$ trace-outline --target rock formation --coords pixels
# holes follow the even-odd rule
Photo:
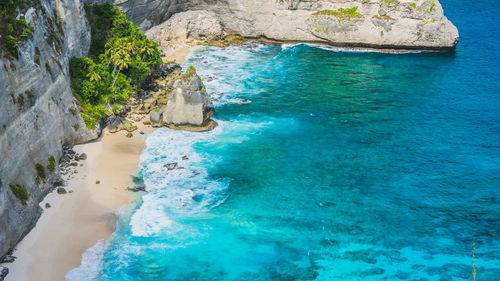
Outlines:
[[[149,33],[152,39],[157,40],[162,45],[166,40],[185,37],[201,37],[219,35],[221,26],[224,34],[238,34],[245,37],[262,37],[282,41],[299,41],[320,42],[340,46],[406,49],[453,50],[459,38],[457,29],[444,15],[442,7],[438,0],[241,0],[221,1],[199,0],[162,1],[158,0],[114,0],[115,4],[125,12],[130,19],[145,28],[156,25]],[[141,9],[131,9],[140,5]]]
[[[87,55],[90,42],[90,32],[86,22],[82,3],[78,0],[68,0],[54,1],[42,0],[41,4],[44,8],[45,16],[40,7],[27,9],[24,14],[28,24],[35,27],[32,36],[19,45],[19,59],[10,60],[0,57],[0,222],[0,256],[17,243],[35,224],[42,211],[38,204],[53,187],[50,179],[56,174],[57,170],[50,171],[47,167],[49,163],[48,158],[52,155],[56,161],[62,156],[62,145],[70,145],[86,142],[99,136],[99,131],[88,131],[78,111],[70,86],[68,63],[70,57]],[[27,191],[27,200],[16,197],[14,190]],[[47,34],[55,34],[59,39],[53,41],[47,40]],[[61,22],[62,32],[55,28],[54,22]],[[46,179],[41,179],[37,174],[43,171]]]
[[[213,129],[218,124],[209,118],[214,114],[214,107],[199,76],[191,66],[185,74],[180,71],[180,67],[175,67],[173,63],[170,67],[171,72],[165,73],[153,82],[156,90],[150,92],[150,96],[141,102],[132,109],[132,113],[139,114],[145,114],[149,112],[150,122],[153,126],[157,127],[166,125],[173,129],[178,129],[194,131],[205,131]]]

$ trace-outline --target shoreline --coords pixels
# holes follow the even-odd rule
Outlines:
[[[40,204],[44,210],[36,225],[17,245],[13,254],[17,258],[15,262],[2,265],[9,267],[9,274],[5,277],[5,281],[30,280],[45,281],[64,280],[67,272],[81,265],[82,253],[102,239],[108,239],[114,231],[117,214],[117,210],[130,204],[138,195],[125,189],[132,184],[132,177],[138,170],[141,154],[145,146],[145,140],[148,134],[155,130],[138,123],[138,129],[134,133],[134,138],[127,138],[124,131],[111,134],[106,129],[100,139],[84,144],[74,146],[74,150],[78,153],[87,153],[88,159],[77,162],[84,165],[75,167],[68,174],[63,176],[67,183],[65,187],[67,194],[58,194],[56,190],[48,194]],[[46,203],[50,204],[51,208],[45,208]],[[140,130],[145,131],[144,135],[139,134]]]
[[[79,161],[80,165],[71,169],[72,173],[62,176],[66,183],[67,194],[58,194],[56,188],[43,199],[39,204],[43,211],[35,226],[14,248],[13,255],[17,259],[12,263],[0,264],[8,268],[9,272],[4,281],[50,281],[65,280],[66,273],[80,266],[82,261],[82,254],[88,249],[92,247],[100,240],[107,240],[115,230],[115,225],[119,209],[128,207],[140,195],[126,189],[132,186],[132,176],[138,172],[141,154],[145,147],[145,140],[156,128],[145,125],[141,121],[134,122],[138,128],[132,133],[134,138],[126,138],[126,131],[111,133],[106,128],[98,139],[84,144],[76,145],[72,148],[78,153],[87,153],[87,160]],[[180,65],[193,49],[200,45],[195,44],[191,45],[183,44],[172,52],[166,59],[175,59]],[[45,208],[46,203],[50,204],[51,208]],[[144,135],[140,135],[140,131],[144,131]]]
[[[141,154],[145,146],[145,138],[156,129],[141,123],[135,122],[139,129],[133,132],[134,138],[125,138],[126,130],[111,134],[105,129],[101,137],[88,143],[74,146],[74,150],[78,153],[85,152],[88,156],[87,160],[77,162],[84,165],[73,168],[78,173],[63,176],[67,183],[66,190],[73,193],[59,195],[55,190],[48,194],[40,204],[44,211],[33,229],[16,245],[13,256],[18,257],[14,263],[1,264],[9,268],[9,273],[6,277],[5,281],[28,280],[46,281],[64,280],[67,272],[81,265],[82,255],[86,250],[92,247],[100,240],[107,240],[114,231],[118,210],[129,205],[139,195],[127,190],[131,185],[133,175],[138,171]],[[173,60],[180,65],[194,48],[206,46],[197,41],[190,42],[177,42],[177,48],[173,48],[169,53],[165,55],[164,60]],[[328,46],[333,45],[316,42],[282,42],[261,38],[243,38],[242,43],[253,41],[265,44],[282,46],[288,44],[314,44]],[[417,50],[360,48],[352,47],[337,47],[347,50],[367,50],[398,53]],[[51,208],[45,208],[45,203],[50,203]],[[242,45],[238,43],[229,45]],[[138,133],[142,130],[144,135]],[[100,184],[95,183],[100,180]]]

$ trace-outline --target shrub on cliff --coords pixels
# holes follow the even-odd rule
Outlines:
[[[37,163],[35,167],[36,167],[36,169],[38,177],[44,181],[46,180],[46,178],[45,169],[43,165],[39,163]]]
[[[160,54],[156,43],[140,32],[139,27],[126,19],[125,15],[108,3],[100,5],[86,6],[87,17],[91,26],[92,41],[91,46],[91,58],[72,58],[70,62],[71,84],[73,90],[80,102],[80,112],[88,128],[92,129],[102,119],[111,113],[113,105],[126,102],[142,80],[151,73],[151,68],[155,67],[161,63]]]
[[[18,58],[18,42],[26,39],[33,33],[33,27],[29,26],[23,16],[16,19],[17,11],[19,9],[25,9],[33,4],[39,3],[39,0],[0,0],[0,51],[4,57],[9,59]]]
[[[30,199],[29,198],[29,195],[24,185],[16,184],[9,184],[9,186],[14,195],[20,200],[23,205],[26,205],[26,200]]]
[[[51,170],[51,171],[55,169],[56,165],[56,161],[54,156],[52,155],[51,154],[48,158],[49,164],[47,165],[47,169]]]

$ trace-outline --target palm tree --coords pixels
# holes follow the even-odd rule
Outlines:
[[[114,80],[112,86],[114,87],[117,78],[119,74],[123,69],[127,69],[130,61],[130,56],[127,50],[126,46],[122,45],[122,47],[117,48],[116,52],[112,54],[111,59],[114,63],[114,67],[112,75],[114,75]],[[118,72],[115,74],[115,72],[118,67]]]
[[[99,81],[101,80],[101,76],[100,75],[96,69],[94,65],[93,64],[90,68],[90,72],[86,75],[88,76],[90,81]]]

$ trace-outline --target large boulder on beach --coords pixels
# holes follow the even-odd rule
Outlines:
[[[163,110],[159,111],[154,110],[149,113],[149,115],[151,124],[156,125],[161,125],[163,121]]]
[[[173,86],[174,89],[168,98],[168,102],[163,113],[163,123],[171,125],[170,128],[190,127],[204,127],[214,123],[216,123],[209,118],[214,114],[214,107],[201,80],[194,70],[190,68],[185,76],[175,82]]]
[[[108,122],[108,126],[109,132],[114,133],[119,132],[117,131],[125,130],[129,132],[133,132],[138,128],[133,123],[124,117],[116,116],[117,117],[114,116],[109,118]]]

